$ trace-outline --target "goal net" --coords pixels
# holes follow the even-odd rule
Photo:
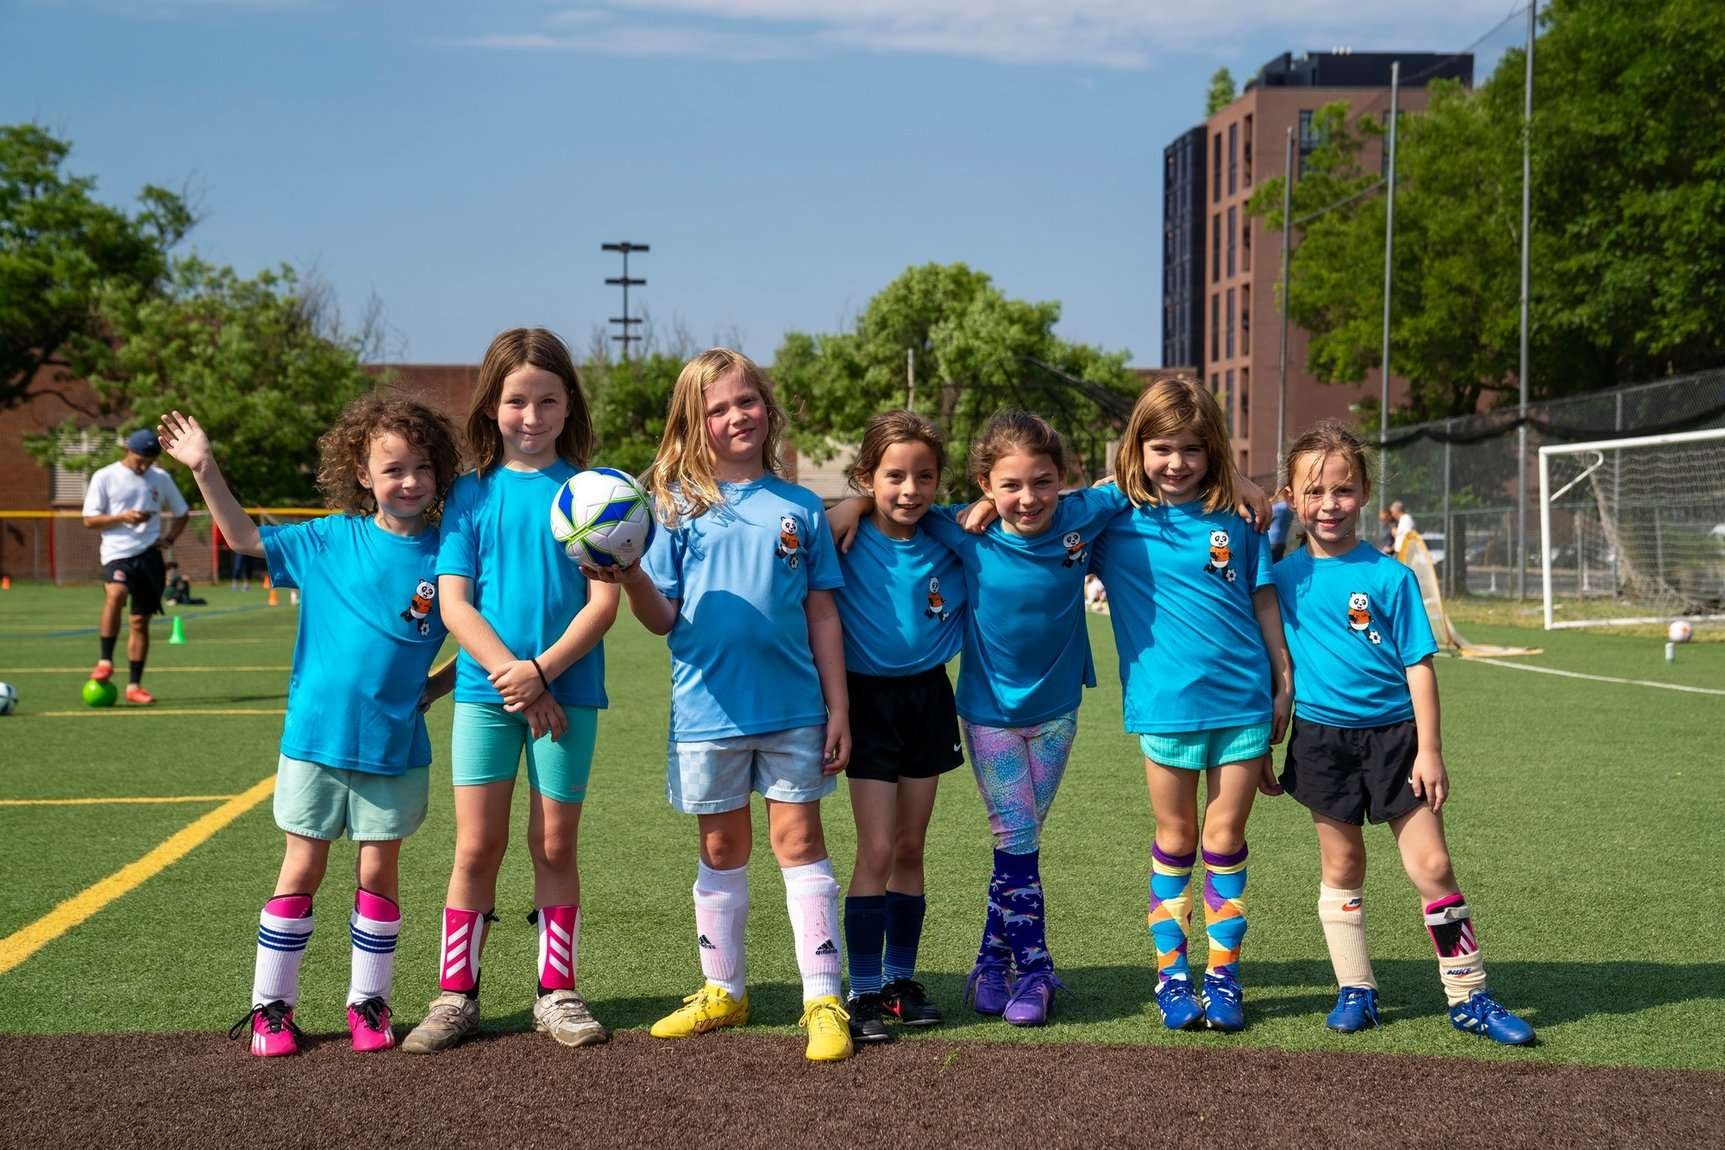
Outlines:
[[[1433,634],[1441,648],[1465,658],[1485,658],[1543,654],[1541,648],[1472,643],[1455,626],[1444,606],[1435,561],[1418,531],[1410,531],[1404,536],[1395,556],[1414,573]]]
[[[1556,628],[1665,622],[1675,618],[1725,619],[1725,428],[1539,448],[1542,583],[1545,628]]]

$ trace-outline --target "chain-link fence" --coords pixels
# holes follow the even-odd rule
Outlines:
[[[1437,560],[1444,595],[1540,596],[1538,449],[1543,444],[1570,443],[1725,426],[1725,368],[1529,405],[1525,480],[1526,536],[1518,542],[1516,408],[1392,429],[1385,455],[1387,478],[1384,501],[1402,501]],[[1369,515],[1377,514],[1375,492]]]

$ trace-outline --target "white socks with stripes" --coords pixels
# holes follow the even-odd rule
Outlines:
[[[395,952],[401,925],[401,913],[398,905],[386,897],[361,888],[356,891],[354,911],[350,917],[350,934],[352,949],[350,984],[346,1003],[351,1006],[375,997],[387,1001],[390,997]]]
[[[314,924],[311,895],[286,895],[273,897],[266,903],[260,915],[252,997],[254,1007],[280,1001],[291,1007],[297,1003],[299,970]]]

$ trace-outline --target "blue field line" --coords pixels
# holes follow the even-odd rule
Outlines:
[[[38,639],[92,635],[99,633],[99,627],[91,626],[50,632],[30,632],[0,631],[0,638],[25,639]],[[252,612],[270,609],[265,605],[250,606],[183,613],[181,617],[192,620],[236,613]],[[170,625],[173,616],[162,615],[151,618],[152,627],[157,624]]]

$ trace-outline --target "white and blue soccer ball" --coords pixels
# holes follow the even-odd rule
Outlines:
[[[16,689],[12,684],[5,682],[0,682],[0,716],[10,714],[16,709],[18,696]]]
[[[598,467],[577,473],[558,489],[550,510],[551,532],[571,560],[600,567],[632,565],[643,557],[653,539],[655,524],[649,497],[630,475],[612,468]]]

